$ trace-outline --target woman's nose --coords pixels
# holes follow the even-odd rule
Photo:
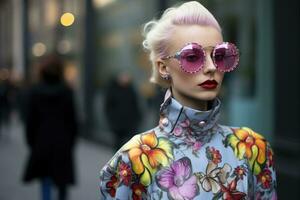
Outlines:
[[[217,69],[213,61],[210,53],[206,55],[204,67],[203,72],[206,74],[210,73],[214,73],[216,70]]]

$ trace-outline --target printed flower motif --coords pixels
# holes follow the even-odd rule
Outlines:
[[[174,199],[179,200],[177,199],[188,200],[193,199],[199,193],[199,189],[197,183],[197,177],[192,174],[192,170],[191,161],[186,157],[185,157],[172,163],[170,167],[163,169],[159,171],[156,178],[158,186],[163,190],[168,192],[168,195],[169,199]]]
[[[165,128],[165,127],[169,125],[169,120],[166,118],[165,114],[161,114],[160,116],[159,123],[159,127],[161,130]]]
[[[272,177],[271,172],[269,169],[265,168],[257,177],[259,183],[260,182],[262,184],[262,188],[267,189],[269,189],[271,185],[272,181]]]
[[[183,131],[182,127],[178,126],[175,127],[173,132],[175,136],[180,136],[181,135]]]
[[[229,174],[231,171],[231,167],[229,164],[225,163],[223,167],[218,167],[216,166],[218,165],[213,162],[209,162],[206,169],[206,174],[205,174],[202,172],[200,172],[199,176],[199,180],[204,191],[205,190],[207,192],[212,191],[214,194],[220,191],[221,187],[220,188],[220,183],[223,184],[225,184],[229,175]]]
[[[180,126],[184,128],[188,128],[190,125],[191,124],[189,119],[186,119],[180,123]]]
[[[108,188],[107,190],[111,197],[115,197],[116,191],[117,186],[118,188],[118,180],[116,176],[114,175],[109,179],[111,180],[107,182],[106,187]]]
[[[129,186],[131,180],[132,174],[130,168],[130,166],[123,162],[120,162],[119,167],[119,173],[118,173],[120,178],[126,186]]]
[[[260,191],[255,194],[255,200],[261,200],[265,199],[272,200],[278,200],[276,191],[274,189],[271,194],[269,194],[266,196],[265,197],[266,192],[264,191]]]
[[[220,154],[219,150],[217,150],[213,147],[206,147],[206,154],[207,158],[213,162],[215,164],[217,164],[221,162],[222,158],[221,154]]]
[[[244,193],[236,190],[237,183],[237,179],[233,179],[227,186],[221,185],[221,190],[223,193],[223,200],[240,200],[245,199],[243,198],[247,195]]]
[[[234,129],[234,133],[227,136],[225,140],[225,144],[226,146],[230,145],[234,151],[235,155],[240,159],[247,158],[250,166],[255,175],[257,175],[261,172],[261,168],[264,163],[265,163],[266,159],[266,142],[264,138],[262,136],[248,128],[244,127],[240,129]]]
[[[267,166],[269,167],[273,167],[274,165],[273,152],[271,148],[269,148],[267,152]]]
[[[134,183],[131,188],[132,190],[132,199],[135,200],[142,200],[143,194],[144,193],[146,193],[146,188],[144,187],[145,186],[139,183]]]
[[[243,166],[237,166],[234,170],[233,174],[238,178],[236,179],[243,180],[243,178],[246,174],[247,173],[247,169]]]
[[[183,121],[176,125],[176,127],[174,129],[173,134],[178,137],[182,135],[182,134],[191,131],[189,130],[190,128],[190,121],[187,119]]]
[[[197,151],[202,147],[202,143],[198,141],[196,141],[193,145],[193,149],[192,147],[193,151]]]
[[[140,176],[140,182],[145,186],[150,185],[152,176],[157,170],[158,166],[165,166],[169,165],[170,159],[173,159],[172,149],[172,145],[170,141],[165,138],[161,137],[162,138],[157,138],[154,131],[141,135],[136,135],[133,139],[123,146],[122,151],[128,151],[129,158],[132,164],[132,168],[135,173]]]

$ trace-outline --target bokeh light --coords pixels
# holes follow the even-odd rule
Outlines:
[[[3,69],[0,69],[0,80],[3,81],[7,80],[9,77],[9,70],[5,68],[1,68]]]
[[[68,13],[65,13],[61,16],[60,21],[63,26],[70,26],[74,23],[75,19],[74,15],[72,13],[66,12]]]
[[[96,8],[102,8],[109,5],[114,2],[116,1],[114,0],[93,0],[93,3]]]
[[[47,50],[46,45],[40,42],[36,43],[35,43],[32,48],[32,54],[37,57],[43,56],[46,52]]]
[[[74,65],[76,64],[71,62],[70,63],[66,63],[66,65],[64,69],[64,77],[67,83],[74,88],[75,88],[78,83],[77,81],[78,81],[79,72],[78,70],[78,66]]]
[[[68,40],[62,40],[58,43],[57,47],[57,51],[62,54],[66,54],[70,52],[72,47],[71,44],[72,43]]]

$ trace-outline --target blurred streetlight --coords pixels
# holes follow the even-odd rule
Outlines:
[[[75,19],[74,15],[72,13],[66,12],[68,13],[65,13],[61,16],[60,21],[63,26],[70,26],[74,23]]]

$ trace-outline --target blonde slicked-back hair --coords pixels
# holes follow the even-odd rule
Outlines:
[[[143,47],[150,52],[150,60],[152,64],[152,75],[150,79],[151,82],[156,83],[163,87],[169,87],[171,83],[167,80],[163,79],[160,75],[158,71],[158,66],[156,66],[156,62],[157,58],[162,58],[168,56],[167,50],[169,46],[170,39],[174,33],[174,29],[178,26],[183,25],[193,25],[210,26],[216,28],[221,34],[221,29],[218,22],[212,14],[202,5],[198,2],[194,1],[190,1],[174,7],[169,8],[165,11],[160,19],[156,20],[152,20],[145,24],[144,29],[144,35],[145,39],[143,42]]]

